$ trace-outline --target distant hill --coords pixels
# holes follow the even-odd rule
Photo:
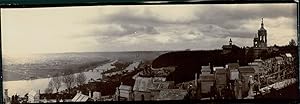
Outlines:
[[[175,83],[179,83],[185,81],[193,80],[194,78],[194,74],[196,73],[200,73],[201,71],[201,66],[205,66],[209,64],[210,62],[211,66],[211,67],[216,66],[224,66],[228,63],[230,63],[239,62],[240,66],[244,66],[253,61],[255,58],[253,55],[253,48],[250,48],[246,50],[245,48],[239,48],[241,49],[236,49],[229,53],[225,54],[224,55],[222,50],[210,50],[202,51],[204,50],[192,51],[185,51],[169,52],[161,55],[153,61],[152,66],[152,67],[157,68],[171,66],[176,66],[176,70],[173,74],[172,80],[175,80]],[[284,53],[292,53],[294,57],[295,55],[297,58],[297,47],[283,46],[281,47],[277,47],[279,51],[264,52],[259,56],[263,59],[267,59],[268,58],[277,56]]]

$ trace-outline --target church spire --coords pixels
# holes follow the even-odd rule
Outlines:
[[[232,45],[232,41],[230,37],[229,44],[230,45]]]
[[[263,19],[262,17],[261,29],[262,28],[264,28]]]

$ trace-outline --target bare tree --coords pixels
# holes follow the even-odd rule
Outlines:
[[[291,41],[289,43],[290,46],[296,46],[297,45],[294,39],[291,39]]]
[[[75,75],[73,74],[68,74],[70,75],[65,75],[62,80],[62,81],[66,86],[70,94],[71,91],[70,91],[73,86],[74,86],[75,82]]]
[[[58,74],[56,75],[52,78],[51,79],[48,85],[49,88],[56,89],[56,93],[58,93],[58,91],[61,86],[62,79],[59,75],[58,77]]]
[[[53,92],[53,88],[49,87],[48,87],[44,90],[46,91],[44,92],[49,94]]]
[[[82,72],[83,73],[79,73],[76,78],[77,85],[81,85],[85,84],[86,79],[87,79],[84,73]]]

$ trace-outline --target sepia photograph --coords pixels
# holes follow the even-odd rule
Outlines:
[[[1,44],[2,50],[3,100],[5,104],[28,103],[84,102],[115,101],[153,101],[200,100],[269,99],[299,99],[298,71],[297,30],[297,5],[293,3],[265,3],[263,4],[189,4],[145,5],[119,5],[85,6],[55,7],[21,8],[1,8]]]

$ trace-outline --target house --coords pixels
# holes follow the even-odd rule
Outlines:
[[[151,97],[152,99],[151,100],[159,99],[157,98],[158,96],[156,95],[159,95],[160,91],[164,89],[169,89],[174,87],[174,81],[163,81],[155,82],[155,80],[149,88],[148,88],[151,92]]]
[[[211,74],[211,71],[210,66],[201,66],[201,72],[202,74],[200,75],[206,75]]]
[[[227,83],[227,73],[226,68],[222,68],[224,69],[217,69],[215,73],[215,80],[216,82],[215,83],[218,91],[221,91],[224,87],[225,89],[225,87]]]
[[[117,91],[116,92],[117,97],[121,97],[122,98],[126,101],[132,101],[133,99],[133,90],[131,86],[121,84],[116,90],[119,90]]]
[[[134,96],[134,100],[136,101],[147,100],[151,100],[151,91],[148,89],[151,85],[153,81],[151,80],[154,80],[150,77],[137,77],[135,81],[134,88],[133,86]]]
[[[214,84],[215,80],[215,78],[214,74],[203,74],[205,75],[201,74],[199,80],[200,78],[200,92],[203,93],[207,93],[211,92],[211,88]]]
[[[222,47],[223,51],[222,54],[227,54],[239,49],[241,49],[239,47],[233,44],[232,45],[232,41],[230,38],[229,43],[229,45],[223,45]]]
[[[40,94],[37,92],[32,90],[32,92],[31,90],[28,94],[28,103],[39,103],[40,99]]]
[[[93,101],[93,99],[88,96],[81,93],[77,93],[73,99],[72,98],[71,102],[84,102]]]
[[[99,101],[101,98],[101,92],[98,92],[97,91],[93,92],[92,100],[93,99],[95,101]]]
[[[188,92],[186,90],[178,89],[164,89],[162,90],[161,90],[156,100],[185,100],[183,99],[187,96]]]
[[[289,62],[292,62],[293,61],[293,57],[291,53],[286,53],[284,58]]]
[[[284,61],[282,57],[275,57],[275,59],[278,65],[279,64],[280,65],[281,63],[282,65]]]

